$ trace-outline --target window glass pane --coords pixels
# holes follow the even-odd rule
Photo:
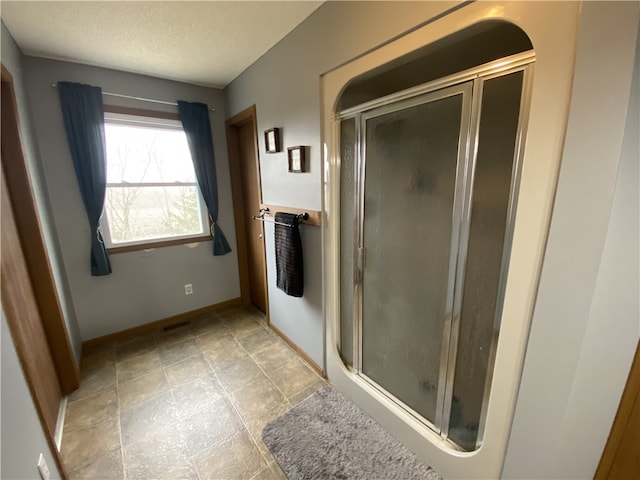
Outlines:
[[[171,182],[196,182],[194,170],[184,131],[179,129],[112,124],[107,121],[105,125],[107,162],[107,182],[112,183]]]
[[[166,187],[108,187],[105,209],[112,243],[119,243],[188,235],[194,235],[205,233],[203,227],[199,204],[199,195],[195,186],[170,186]]]

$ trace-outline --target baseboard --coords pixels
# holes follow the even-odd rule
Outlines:
[[[313,360],[292,340],[280,330],[271,323],[268,323],[268,328],[274,332],[277,335],[304,359],[318,374],[324,378],[327,378],[322,368]]]
[[[126,340],[137,335],[177,324],[183,322],[188,319],[203,314],[210,313],[241,305],[241,298],[238,297],[205,307],[190,311],[152,322],[91,339],[83,342],[82,347],[83,353],[92,348],[108,343]]]
[[[62,398],[59,408],[58,416],[55,429],[54,436],[54,440],[57,447],[60,452],[62,439],[64,423],[65,422],[66,410],[68,399],[67,395]]]

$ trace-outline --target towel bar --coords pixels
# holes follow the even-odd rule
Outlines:
[[[252,217],[253,220],[257,220],[265,222],[266,221],[272,223],[289,227],[294,227],[294,225],[277,221],[272,219],[265,218],[265,215],[271,214],[269,208],[260,209],[260,215]],[[301,222],[310,218],[307,212],[297,215],[299,222]]]

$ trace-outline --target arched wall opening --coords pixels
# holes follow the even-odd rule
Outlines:
[[[445,477],[499,477],[502,468],[514,407],[556,182],[570,90],[578,11],[578,4],[538,5],[534,16],[531,4],[482,3],[469,5],[322,76],[323,134],[325,153],[324,209],[327,221],[323,228],[326,338],[326,368],[330,381]]]

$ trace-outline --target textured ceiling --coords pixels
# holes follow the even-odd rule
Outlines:
[[[214,87],[224,87],[294,28],[323,3],[315,1],[200,1],[196,2],[164,1],[7,1],[1,0],[0,11],[2,19],[24,54],[99,66]]]

